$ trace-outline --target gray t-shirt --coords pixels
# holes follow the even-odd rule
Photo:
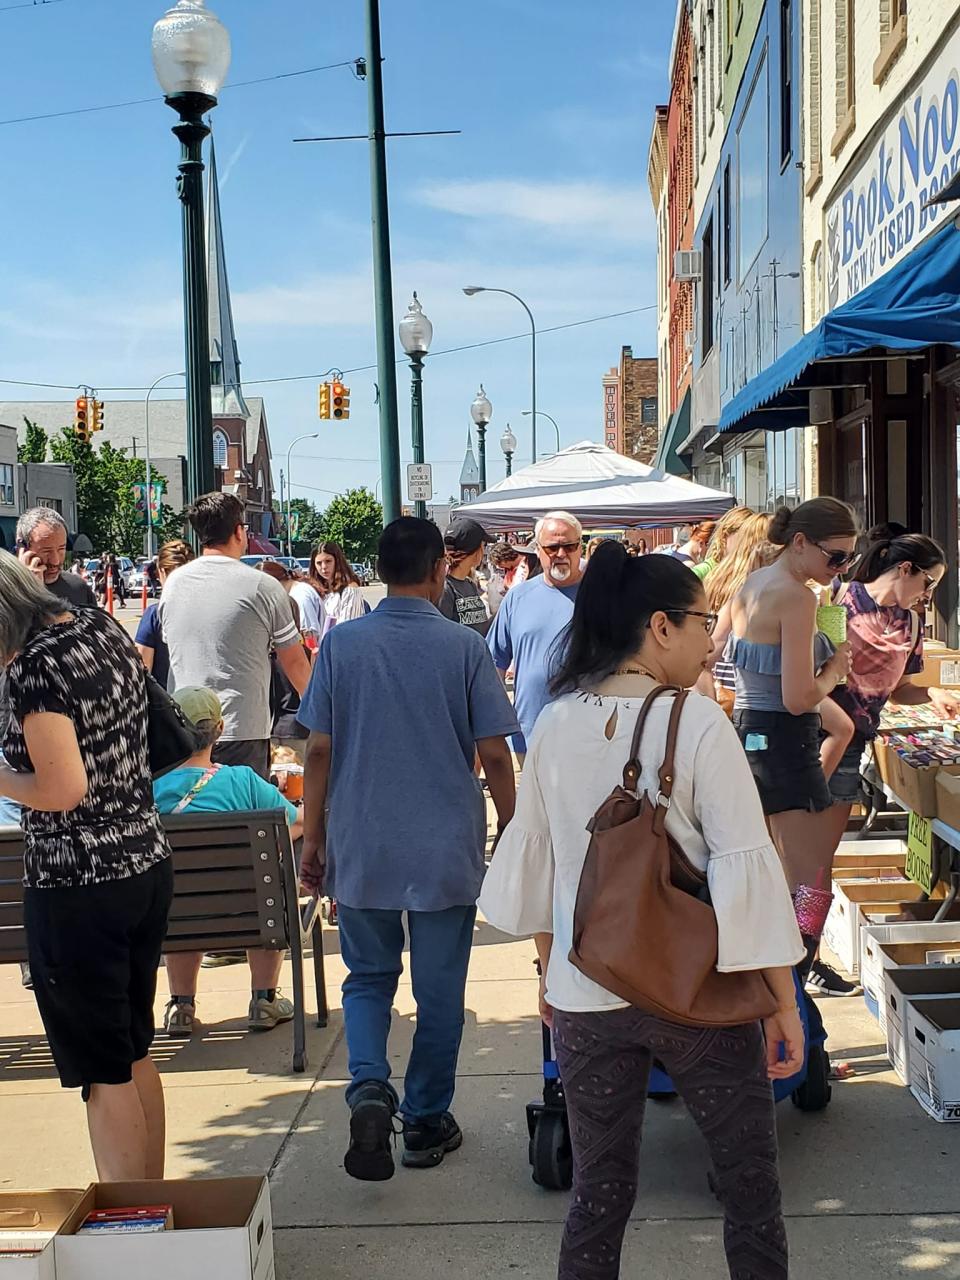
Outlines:
[[[158,609],[162,633],[170,654],[170,688],[197,686],[214,690],[220,699],[224,716],[224,740],[262,740],[270,737],[272,725],[269,701],[271,672],[269,656],[271,647],[281,649],[299,642],[286,591],[276,580],[232,558],[217,554],[208,554],[172,573],[164,586]]]
[[[485,637],[492,623],[479,585],[470,578],[458,579],[448,575],[445,585],[444,592],[438,605],[440,612],[450,620],[469,627]]]

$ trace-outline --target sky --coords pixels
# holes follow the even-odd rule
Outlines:
[[[398,323],[415,289],[435,329],[424,373],[425,458],[433,463],[436,501],[457,494],[472,401],[482,382],[495,411],[488,433],[488,483],[504,475],[499,438],[508,422],[519,440],[514,470],[530,460],[530,348],[526,315],[512,299],[492,294],[464,297],[467,283],[510,289],[528,301],[540,330],[625,311],[637,313],[540,336],[537,406],[558,420],[562,445],[602,438],[601,379],[628,343],[637,355],[656,355],[656,235],[645,170],[655,103],[665,101],[674,5],[663,0],[495,0],[381,0],[387,130],[461,129],[459,136],[392,139],[388,155],[395,317]],[[139,397],[156,376],[183,367],[180,212],[174,188],[179,146],[169,130],[176,117],[162,102],[9,125],[9,119],[155,97],[159,93],[150,56],[151,25],[163,13],[163,0],[71,0],[11,9],[16,0],[0,0],[0,140],[6,177],[0,209],[0,380],[98,387],[106,401]],[[363,0],[211,0],[233,41],[231,73],[213,116],[227,257],[245,391],[265,395],[276,481],[292,439],[308,431],[321,434],[295,448],[293,493],[325,506],[332,494],[379,478],[368,143],[294,144],[295,137],[366,132],[366,89],[347,66],[235,89],[228,84],[352,60],[364,54]],[[342,425],[317,420],[317,382],[332,366],[350,371],[351,419]],[[410,459],[408,366],[397,368],[402,457]],[[0,385],[0,399],[72,399],[72,393],[18,385]],[[552,426],[539,419],[540,451],[554,449]],[[516,335],[518,340],[440,355],[441,351]]]

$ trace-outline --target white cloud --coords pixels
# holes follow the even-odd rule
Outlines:
[[[489,225],[506,220],[572,237],[601,237],[606,241],[638,245],[651,243],[655,238],[655,225],[648,193],[644,187],[580,182],[538,182],[503,180],[432,182],[421,188],[418,194],[421,201],[429,207],[465,217],[482,220]]]

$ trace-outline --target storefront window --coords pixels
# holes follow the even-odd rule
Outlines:
[[[800,428],[783,432],[766,432],[766,494],[765,509],[772,511],[784,505],[792,508],[800,504],[802,493],[802,461],[803,433]]]

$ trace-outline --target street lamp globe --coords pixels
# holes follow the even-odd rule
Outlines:
[[[484,286],[468,286],[463,288],[463,293],[467,296],[473,296],[480,292],[486,291]]]
[[[182,94],[200,94],[216,99],[226,78],[231,58],[230,36],[217,16],[205,8],[204,0],[180,0],[153,26],[152,53],[156,75],[165,96],[169,98]]]
[[[501,446],[503,453],[507,456],[515,454],[517,446],[517,439],[510,429],[508,424],[500,439]]]
[[[423,312],[416,291],[406,313],[399,325],[399,336],[405,353],[412,358],[421,358],[427,355],[433,334],[433,325]]]
[[[481,384],[476,397],[471,406],[471,416],[474,423],[479,427],[488,425],[492,417],[492,406]]]

